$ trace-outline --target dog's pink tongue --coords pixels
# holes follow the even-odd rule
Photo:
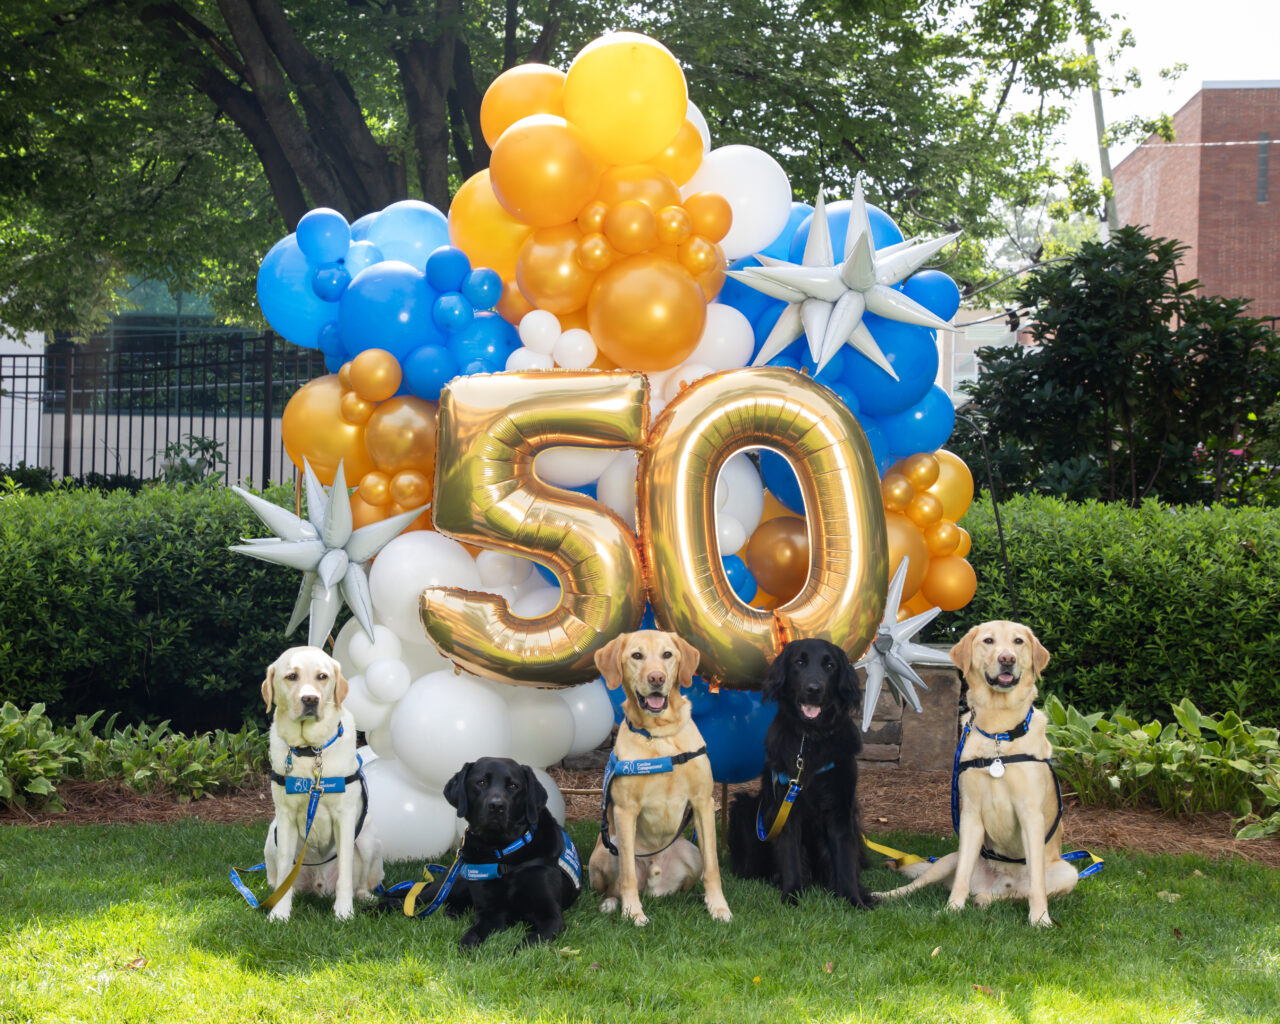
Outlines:
[[[808,704],[801,704],[800,709],[803,715],[809,719],[813,719],[819,716],[821,712],[820,706]]]
[[[998,675],[998,681],[1003,684],[1012,684],[1014,680],[1011,673],[1002,673]]]
[[[665,699],[660,695],[649,695],[644,698],[645,705],[650,712],[659,713],[665,708]]]

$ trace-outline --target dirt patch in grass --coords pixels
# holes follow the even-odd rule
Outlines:
[[[1068,847],[1083,847],[1098,852],[1119,849],[1161,854],[1193,853],[1212,858],[1234,855],[1280,869],[1280,838],[1239,841],[1232,836],[1230,815],[1223,813],[1172,819],[1147,809],[1084,807],[1068,794],[1063,818]],[[268,786],[181,803],[159,794],[140,794],[119,785],[76,781],[64,783],[58,792],[67,809],[62,813],[13,807],[0,809],[0,825],[101,824],[162,824],[190,817],[209,823],[267,823],[273,814]],[[917,772],[886,768],[863,768],[858,785],[864,824],[870,832],[903,831],[941,835],[950,834],[950,772]],[[549,772],[564,792],[568,819],[598,821],[601,769],[593,767],[570,768],[556,767]],[[730,787],[730,793],[754,789],[754,784]]]

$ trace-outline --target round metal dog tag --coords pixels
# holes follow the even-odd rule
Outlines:
[[[1001,760],[997,757],[989,766],[988,770],[990,775],[995,778],[1001,778],[1005,773],[1005,768]]]

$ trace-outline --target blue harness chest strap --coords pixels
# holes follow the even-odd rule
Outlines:
[[[605,774],[602,793],[601,842],[610,853],[617,855],[619,850],[610,837],[608,819],[612,782],[617,776],[629,777],[671,773],[677,766],[706,755],[705,745],[696,750],[684,752],[673,756],[643,759],[619,760],[615,752],[611,752]],[[670,841],[657,850],[634,854],[638,857],[650,857],[662,852],[674,844],[688,825],[692,817],[692,809],[687,806],[681,825]],[[632,730],[647,737],[646,731],[631,726]]]
[[[762,809],[763,793],[757,809],[756,832],[759,841],[773,841],[780,834],[788,819],[794,804],[803,789],[801,779],[803,764],[802,752],[804,747],[802,742],[801,755],[797,757],[797,769],[794,777],[779,771],[775,771],[772,778],[775,785],[785,785],[787,788],[772,825],[767,831],[763,824]],[[835,768],[835,763],[831,762],[811,774],[815,776]]]

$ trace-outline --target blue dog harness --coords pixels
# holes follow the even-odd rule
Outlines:
[[[771,827],[766,831],[762,818],[762,805],[758,803],[756,823],[756,833],[759,841],[774,841],[780,834],[802,789],[804,735],[802,733],[800,747],[796,758],[794,776],[789,776],[779,771],[774,772],[772,778],[774,785],[785,785],[787,789]],[[834,760],[811,774],[815,776],[833,769],[835,765]]]
[[[677,766],[706,755],[708,749],[704,745],[696,750],[665,757],[625,760],[618,759],[616,753],[611,751],[605,773],[602,792],[601,838],[603,844],[610,853],[618,856],[618,850],[609,833],[608,814],[611,799],[610,795],[612,782],[616,776],[631,777],[670,773]],[[670,842],[657,850],[644,853],[636,853],[636,857],[651,857],[669,848],[681,835],[692,818],[692,808],[686,806],[684,819]],[[624,722],[630,730],[647,739],[652,738],[648,731],[634,726],[624,717]]]

